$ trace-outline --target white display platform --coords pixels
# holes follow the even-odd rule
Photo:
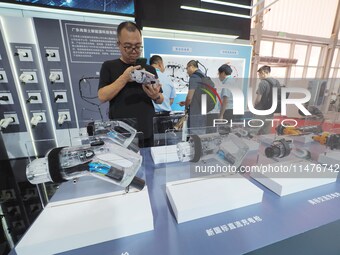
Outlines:
[[[220,213],[258,203],[262,201],[263,191],[239,174],[237,174],[230,176],[220,176],[215,178],[211,177],[203,178],[194,178],[166,183],[166,192],[178,223],[181,223]]]
[[[169,146],[165,146],[151,147],[151,155],[154,162],[154,164],[177,162],[179,161],[179,160],[177,152],[177,145],[167,145]]]
[[[290,140],[290,137],[288,136],[279,136],[275,134],[269,134],[265,135],[259,135],[258,137],[258,141],[262,143],[269,144],[269,145],[272,144],[273,141],[276,140],[284,138]]]
[[[121,191],[92,196],[49,203],[23,237],[15,248],[17,255],[39,255],[54,254],[111,240],[153,230],[153,217],[147,188],[139,192],[133,189],[127,194]]]
[[[292,170],[291,174],[288,176],[293,176],[289,178],[281,177],[277,177],[280,173],[277,174],[273,173],[269,173],[251,172],[250,176],[280,196],[283,196],[313,188],[323,185],[331,183],[336,181],[337,177],[337,173],[325,173],[325,177],[322,177],[322,174],[317,173],[315,168],[310,164],[317,164],[304,160],[296,160],[294,161],[280,162],[269,164],[273,167],[277,167],[277,169],[284,165],[289,167],[295,165],[297,166],[297,174],[295,175]],[[301,169],[309,169],[309,172],[304,170],[300,173],[299,170],[301,165]]]
[[[259,143],[253,140],[251,140],[243,138],[242,140],[243,140],[245,144],[249,147],[248,153],[256,151],[258,151],[259,147]]]
[[[270,134],[266,135],[262,135],[258,136],[258,140],[263,143],[270,144],[275,140],[285,139],[287,140],[291,140],[295,143],[302,143],[304,144],[313,142],[312,136],[314,136],[310,134],[308,135],[290,136],[286,135],[284,136],[280,136],[273,134]]]
[[[327,153],[323,153],[319,155],[318,162],[322,164],[333,165],[335,170],[340,163],[340,150],[335,150],[333,151],[328,151]],[[339,168],[338,170],[340,170]]]

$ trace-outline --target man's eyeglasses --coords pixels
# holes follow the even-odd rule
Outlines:
[[[143,47],[142,45],[126,45],[125,47],[123,44],[122,46],[127,53],[132,53],[134,51],[138,52],[142,51]],[[122,43],[118,42],[119,45],[121,45],[121,44]]]

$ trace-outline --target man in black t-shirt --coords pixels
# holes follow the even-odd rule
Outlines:
[[[98,97],[101,102],[110,102],[109,115],[109,119],[118,119],[131,118],[137,120],[137,130],[143,132],[144,138],[144,146],[148,147],[153,145],[153,127],[154,107],[152,101],[158,104],[163,103],[163,94],[162,96],[160,85],[144,84],[143,85],[131,80],[130,73],[135,70],[141,68],[141,66],[135,66],[136,61],[140,56],[142,49],[142,37],[140,29],[132,22],[123,22],[118,26],[117,31],[118,45],[122,56],[118,59],[104,62],[101,68],[99,85],[98,90]],[[156,70],[152,67],[147,65],[145,69],[157,76]]]
[[[202,115],[201,108],[201,98],[199,93],[195,93],[195,90],[200,89],[202,82],[202,77],[205,77],[205,75],[198,67],[198,60],[192,60],[187,63],[186,71],[189,76],[189,90],[187,95],[185,101],[179,102],[180,106],[185,106],[189,113],[188,120],[188,127],[191,128],[196,128],[194,129],[200,128],[200,131],[204,132],[203,128],[207,127],[207,120],[206,115]]]
[[[268,98],[271,97],[272,99],[272,88],[275,87],[279,88],[281,86],[280,85],[279,81],[271,77],[271,67],[266,65],[258,69],[258,75],[261,81],[260,82],[258,88],[256,92],[256,96],[254,106],[255,104],[255,109],[260,110],[267,110],[271,108],[271,105],[267,106]],[[261,119],[264,123],[262,127],[258,129],[257,134],[260,135],[268,134],[272,132],[272,126],[271,128],[272,123],[269,121],[264,121],[267,119],[272,119],[274,115],[273,113],[268,115],[262,116],[256,116],[257,119]]]

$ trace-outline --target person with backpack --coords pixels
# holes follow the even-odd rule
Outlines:
[[[255,109],[260,110],[267,110],[271,108],[272,104],[272,95],[274,87],[281,88],[280,82],[276,79],[271,77],[270,72],[271,74],[271,66],[265,65],[258,69],[258,75],[261,81],[260,82],[258,88],[256,92],[255,104]],[[258,130],[258,135],[267,134],[271,133],[271,122],[264,121],[264,125]],[[271,119],[274,114],[263,116],[257,116],[258,119]],[[275,112],[280,112],[280,103],[278,100],[278,106]],[[280,88],[278,91],[278,96],[280,96]]]
[[[198,68],[198,60],[190,60],[187,64],[186,70],[189,77],[189,90],[185,101],[178,102],[180,105],[185,107],[188,112],[188,128],[192,128],[205,127],[207,126],[207,120],[206,115],[202,115],[201,102],[201,93],[202,83],[202,78],[207,76]]]
[[[229,123],[233,118],[233,97],[231,92],[228,88],[229,86],[233,86],[234,85],[234,81],[231,75],[232,73],[232,68],[227,64],[223,64],[223,65],[219,67],[218,72],[219,80],[222,82],[223,86],[221,93],[222,104],[220,107],[219,119],[223,119],[228,120]]]

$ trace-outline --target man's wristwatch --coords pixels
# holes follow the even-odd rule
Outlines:
[[[159,95],[154,99],[151,99],[155,102],[156,102],[162,97]]]

